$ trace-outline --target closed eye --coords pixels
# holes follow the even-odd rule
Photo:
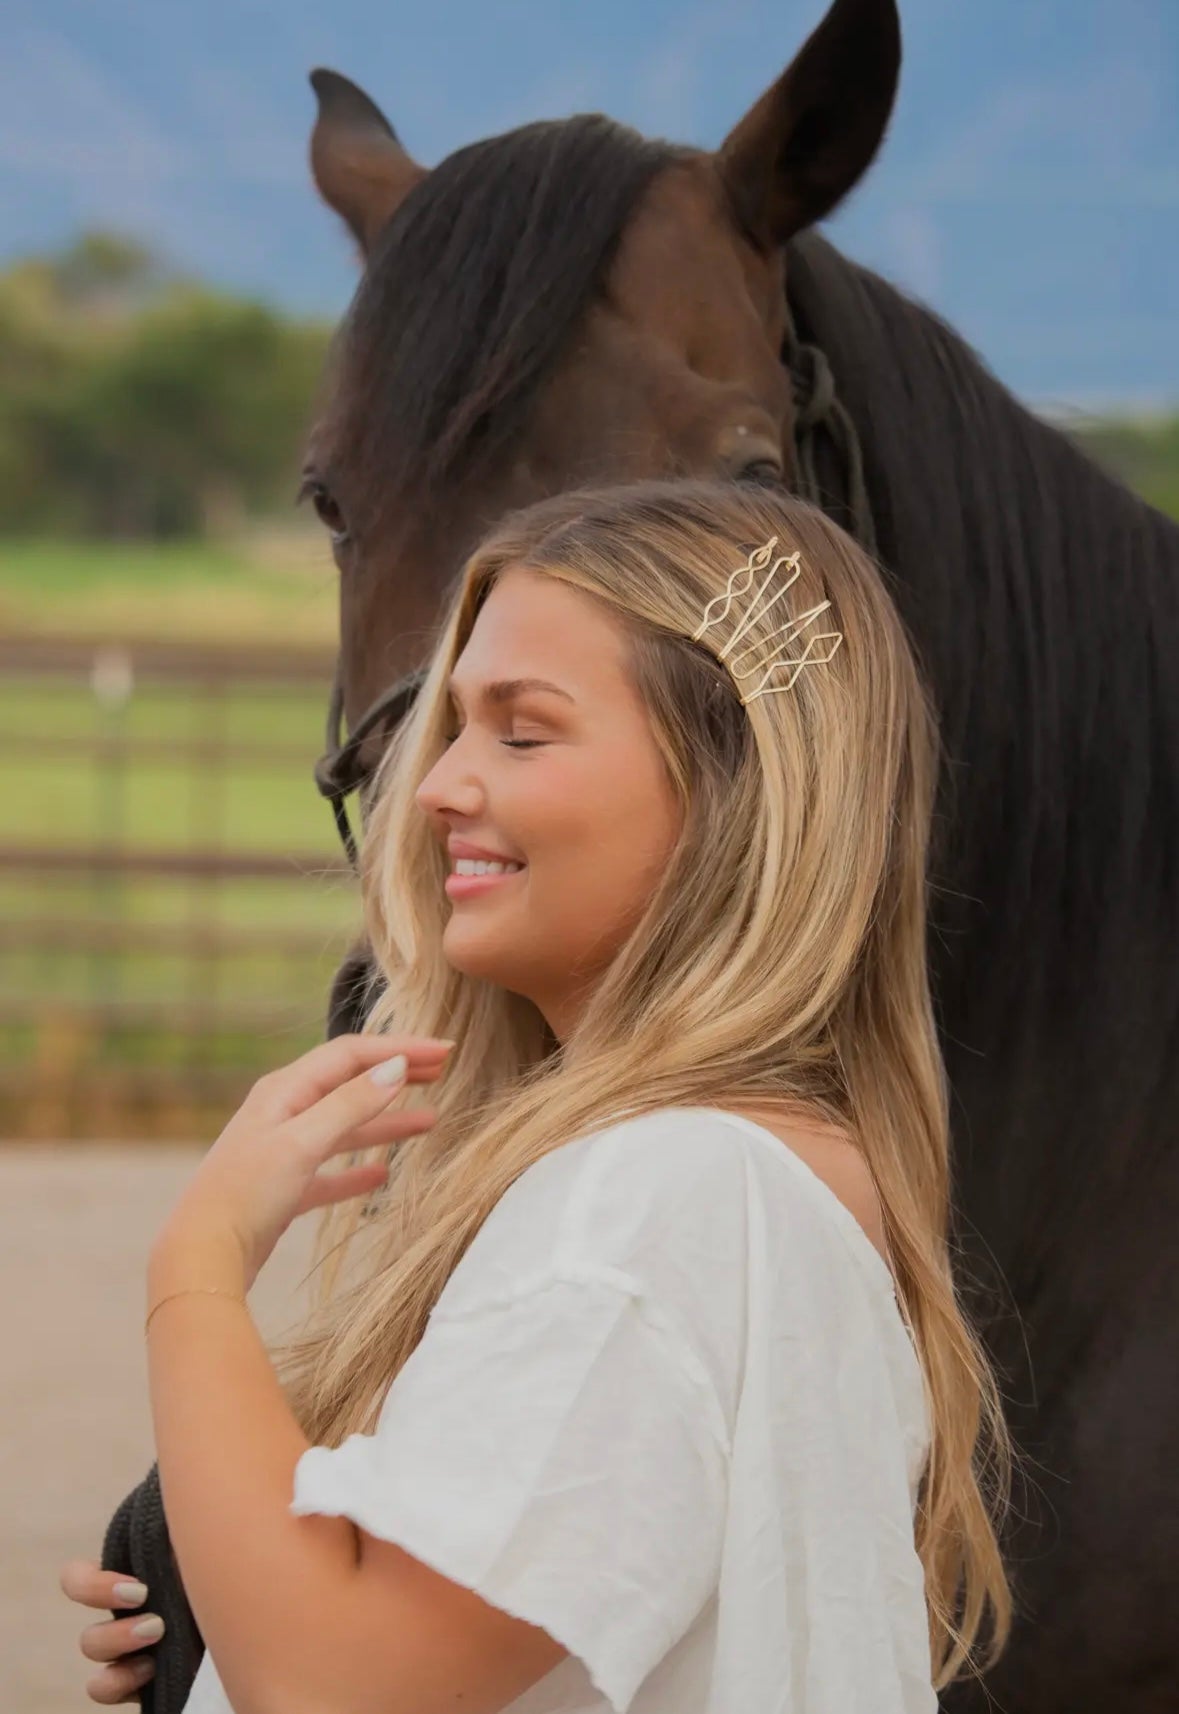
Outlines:
[[[544,746],[549,741],[539,740],[528,740],[502,739],[498,741],[506,747],[521,750]],[[449,745],[456,741],[461,734],[457,732],[453,732],[443,735],[444,744]]]
[[[770,459],[758,459],[743,467],[738,476],[738,481],[761,486],[776,486],[782,482],[783,472],[780,464]]]

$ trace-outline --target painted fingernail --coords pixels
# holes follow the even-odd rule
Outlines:
[[[145,1584],[135,1581],[117,1582],[113,1587],[113,1595],[120,1601],[132,1606],[142,1605],[148,1597],[148,1589]]]
[[[165,1624],[163,1619],[156,1615],[148,1615],[132,1626],[131,1635],[137,1639],[147,1642],[155,1642],[161,1639],[165,1631]]]
[[[369,1072],[370,1080],[379,1086],[392,1086],[404,1080],[407,1070],[408,1063],[406,1055],[398,1054],[385,1061],[381,1062]]]

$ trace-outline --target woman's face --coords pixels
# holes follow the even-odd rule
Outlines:
[[[416,800],[451,855],[447,888],[451,910],[444,937],[444,953],[453,967],[532,999],[560,1040],[566,1037],[588,990],[616,954],[663,871],[679,828],[679,810],[640,697],[626,674],[626,633],[591,597],[523,568],[509,568],[487,597],[452,675],[453,740],[419,787]],[[472,876],[458,872],[485,860],[507,865],[507,871]]]

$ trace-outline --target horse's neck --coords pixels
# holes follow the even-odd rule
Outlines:
[[[1179,632],[1179,529],[1102,472],[1058,431],[1030,416],[936,318],[812,240],[801,258],[794,307],[800,335],[823,347],[858,434],[881,554],[938,701],[946,754],[933,875],[934,971],[952,1080],[979,1156],[958,1155],[968,1206],[1020,1293],[1024,1279],[1040,1275],[1039,1252],[1059,1229],[1067,1199],[1078,1219],[1113,1219],[1130,1161],[1159,1160],[1156,1144],[1179,1098],[1179,1069],[1171,1045],[1179,1025],[1179,971],[1170,955],[1179,927],[1179,676],[1171,664]]]

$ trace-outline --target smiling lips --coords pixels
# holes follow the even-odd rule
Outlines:
[[[524,863],[507,857],[496,851],[451,834],[446,843],[452,867],[445,883],[445,892],[453,901],[481,895],[503,884],[526,867]]]
[[[445,883],[447,897],[457,900],[480,895],[502,884],[508,879],[522,871],[525,865],[515,860],[494,856],[477,846],[456,839],[449,842],[452,870]]]

